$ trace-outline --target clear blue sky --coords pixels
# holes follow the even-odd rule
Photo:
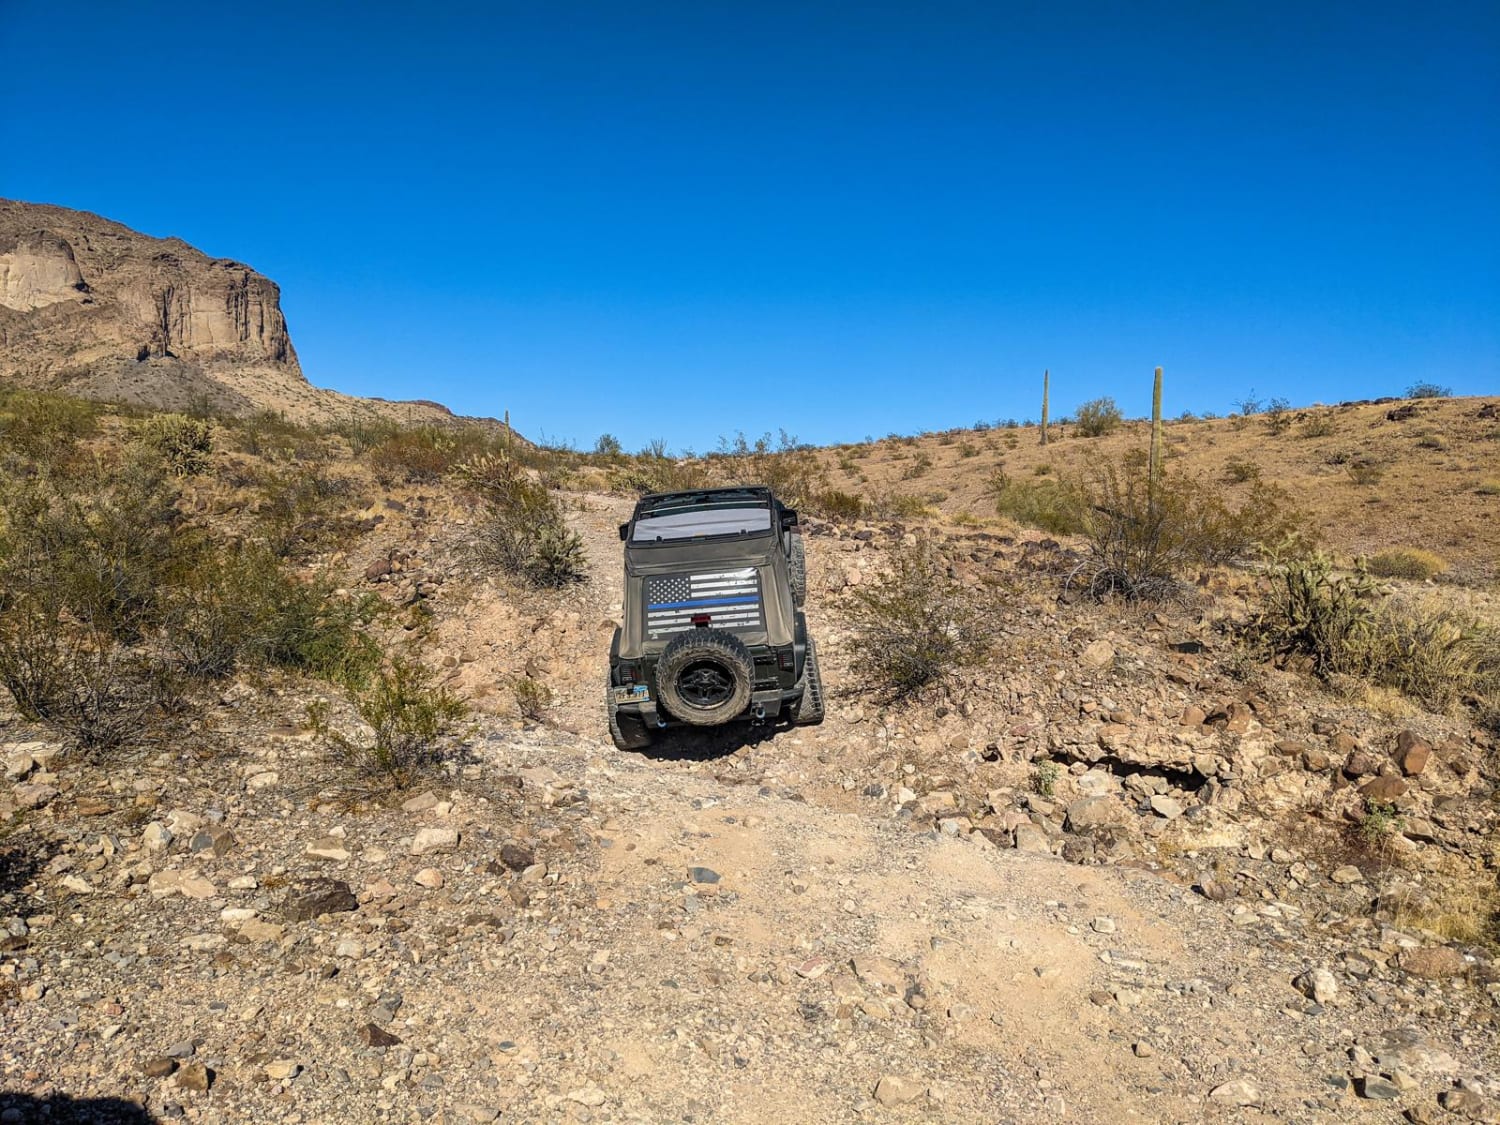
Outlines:
[[[1470,394],[1500,392],[1500,4],[1343,2],[889,3],[181,3],[0,0],[0,195],[82,208],[249,263],[279,281],[295,344],[312,381],[354,393],[438,399],[465,413],[512,413],[519,430],[589,445],[605,430],[635,448],[654,436],[703,451],[722,434],[785,429],[817,443],[1036,414],[1041,370],[1052,369],[1054,413],[1108,393],[1132,416],[1148,412],[1151,367],[1166,367],[1167,410],[1227,410],[1251,389],[1301,403],[1398,393],[1424,379]]]

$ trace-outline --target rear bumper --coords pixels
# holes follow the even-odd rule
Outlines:
[[[769,689],[752,692],[750,705],[740,714],[723,725],[740,722],[774,722],[793,704],[801,699],[804,690],[800,685],[792,689]],[[636,715],[651,729],[680,726],[691,726],[658,709],[655,700],[639,703],[622,703],[618,708],[620,715]],[[694,725],[693,729],[713,729]]]

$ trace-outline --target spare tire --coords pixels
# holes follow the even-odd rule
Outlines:
[[[680,721],[697,726],[717,726],[735,719],[749,707],[753,688],[753,659],[743,642],[735,634],[708,628],[695,628],[680,634],[667,645],[656,665],[656,692],[659,703]]]

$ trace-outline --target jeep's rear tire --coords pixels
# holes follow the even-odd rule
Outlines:
[[[806,566],[803,542],[801,534],[793,534],[790,539],[791,545],[788,560],[789,582],[795,607],[801,608],[805,601],[807,590]]]
[[[705,727],[721,725],[740,716],[750,705],[754,680],[754,661],[743,642],[735,634],[707,628],[694,628],[675,637],[663,651],[656,665],[656,690],[658,703],[679,720],[692,725]]]
[[[824,696],[815,642],[810,636],[807,640],[807,651],[804,668],[804,688],[802,696],[792,708],[791,722],[795,725],[817,725],[823,721],[825,713]]]
[[[641,750],[649,747],[652,742],[652,737],[644,721],[637,715],[629,713],[621,713],[618,705],[613,699],[613,677],[609,676],[606,683],[606,702],[610,734],[616,748],[622,750]]]

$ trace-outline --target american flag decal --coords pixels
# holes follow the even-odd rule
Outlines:
[[[645,622],[648,639],[657,639],[693,628],[692,617],[708,615],[710,627],[741,631],[763,628],[762,603],[759,576],[754,566],[725,572],[665,576],[647,579],[645,593],[646,609]]]

